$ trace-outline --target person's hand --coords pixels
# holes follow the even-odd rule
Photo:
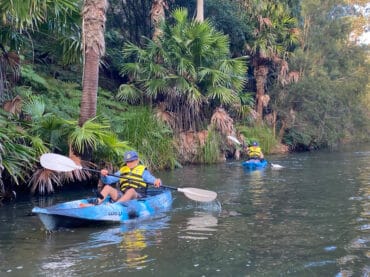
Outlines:
[[[108,170],[106,169],[102,169],[100,173],[101,173],[102,176],[107,176],[108,174]]]
[[[161,185],[161,180],[160,179],[156,179],[154,182],[154,186],[157,188],[159,188]]]

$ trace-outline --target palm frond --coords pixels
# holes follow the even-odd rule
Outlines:
[[[54,192],[54,184],[61,187],[61,183],[60,178],[56,172],[42,168],[35,171],[29,181],[29,185],[31,188],[31,193],[35,193],[37,190],[39,194],[43,195],[45,194]]]
[[[223,87],[214,87],[208,92],[207,97],[207,98],[217,100],[221,103],[228,105],[229,105],[236,102],[238,99],[236,93],[231,89],[230,89]]]
[[[122,72],[128,73],[136,87],[145,87],[144,94],[155,103],[164,101],[169,111],[174,112],[175,125],[180,129],[193,129],[194,122],[198,122],[200,127],[205,118],[204,114],[211,113],[206,110],[219,104],[231,104],[239,99],[235,95],[243,88],[246,70],[245,59],[231,59],[229,52],[229,38],[215,29],[210,21],[199,22],[187,20],[187,10],[182,7],[171,12],[175,23],[165,22],[162,26],[162,35],[159,39],[160,42],[149,40],[143,49],[129,43],[124,46],[124,56],[127,62],[122,68]],[[182,109],[178,106],[187,107]]]
[[[155,99],[159,93],[163,93],[166,89],[168,86],[167,80],[162,78],[161,79],[157,79],[151,78],[153,79],[148,80],[145,85],[146,94],[152,98]]]
[[[102,144],[104,138],[111,135],[109,122],[101,123],[95,122],[97,118],[92,118],[85,122],[81,127],[73,121],[72,125],[74,129],[69,135],[70,144],[78,151],[82,153],[87,147],[93,150],[97,150],[98,146]]]
[[[216,108],[216,109],[213,114],[211,119],[211,123],[217,131],[218,130],[221,134],[225,135],[229,135],[233,134],[234,130],[233,120],[226,111],[222,108]]]
[[[141,101],[142,97],[142,93],[137,87],[132,84],[122,84],[119,88],[116,97],[118,100],[123,101],[130,103],[138,103]]]
[[[38,96],[33,95],[29,95],[25,101],[24,101],[22,109],[26,114],[32,117],[32,118],[36,120],[44,115],[45,111],[45,104],[42,98]]]

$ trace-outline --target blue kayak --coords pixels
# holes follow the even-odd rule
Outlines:
[[[132,200],[125,202],[119,202],[111,203],[109,197],[101,204],[82,207],[80,205],[91,203],[94,199],[84,199],[61,203],[53,206],[43,208],[39,207],[35,207],[32,209],[32,213],[37,214],[47,230],[56,230],[62,228],[72,228],[88,226],[95,226],[101,224],[123,223],[133,219],[142,219],[150,217],[170,209],[173,201],[171,191],[165,188],[163,189],[148,189],[147,196],[144,198]]]
[[[242,162],[243,167],[251,170],[256,169],[261,169],[266,167],[268,163],[267,160],[263,159],[262,160],[256,159],[252,159]]]

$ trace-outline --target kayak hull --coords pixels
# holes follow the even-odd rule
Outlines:
[[[264,160],[255,159],[252,159],[242,162],[243,167],[247,169],[253,170],[256,169],[261,169],[266,167],[268,163],[267,160],[263,159]]]
[[[90,203],[92,199],[84,199],[61,203],[53,206],[43,208],[39,207],[35,207],[32,209],[32,213],[37,214],[44,226],[48,230],[55,230],[63,228],[72,228],[92,226],[107,224],[112,224],[123,223],[129,220],[136,219],[142,219],[154,216],[159,213],[167,211],[171,208],[173,200],[170,190],[164,189],[149,190],[146,198],[132,200],[125,202],[120,202],[110,203],[109,199],[106,199],[103,204],[80,207],[80,204],[86,204]]]

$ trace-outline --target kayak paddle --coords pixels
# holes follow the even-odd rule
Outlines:
[[[43,167],[50,170],[62,172],[70,172],[74,170],[85,170],[100,173],[100,171],[95,169],[87,168],[81,166],[76,164],[73,160],[65,156],[59,154],[51,153],[44,153],[40,158],[40,162]],[[186,197],[195,201],[204,202],[209,202],[215,200],[217,196],[217,192],[196,188],[179,188],[168,186],[161,185],[162,187],[184,193]],[[121,177],[112,174],[107,174],[115,177]]]
[[[236,138],[230,135],[226,137],[235,143],[239,145],[242,145],[242,143]],[[271,164],[271,167],[278,169],[282,168],[284,167],[278,164],[276,164],[269,162],[267,162]]]
[[[242,144],[238,139],[234,137],[229,135],[228,137],[227,135],[227,138],[239,145],[243,145]]]

